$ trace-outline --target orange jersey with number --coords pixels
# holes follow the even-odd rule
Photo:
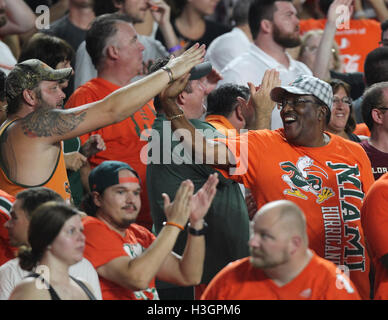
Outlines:
[[[220,170],[225,176],[245,185],[252,193],[259,208],[266,203],[283,198],[294,202],[302,209],[306,216],[309,245],[318,255],[338,265],[344,265],[349,268],[351,280],[355,283],[360,294],[364,299],[368,299],[370,290],[369,279],[369,259],[366,249],[364,236],[360,218],[360,212],[364,196],[374,180],[369,159],[360,145],[329,133],[330,141],[326,146],[313,148],[290,145],[286,139],[282,128],[275,131],[267,130],[252,130],[233,139],[217,139],[227,145],[234,155],[238,162],[236,172]]]
[[[231,263],[219,272],[209,284],[200,300],[359,300],[360,297],[354,285],[345,274],[344,274],[332,263],[318,256],[314,253],[308,265],[290,282],[282,286],[278,286],[274,281],[267,277],[261,269],[254,268],[250,262],[248,257]]]

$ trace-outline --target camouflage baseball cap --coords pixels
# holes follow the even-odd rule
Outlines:
[[[37,59],[29,59],[15,65],[7,77],[6,82],[6,92],[7,102],[11,101],[21,93],[25,89],[32,89],[38,86],[39,82],[44,81],[57,81],[67,79],[71,76],[72,72],[72,68],[67,68],[55,70],[43,62]]]

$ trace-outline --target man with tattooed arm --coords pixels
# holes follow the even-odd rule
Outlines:
[[[44,186],[54,190],[67,200],[70,200],[70,190],[64,165],[61,141],[78,136],[97,129],[123,120],[131,115],[170,83],[186,74],[197,64],[203,61],[204,46],[195,45],[180,56],[170,60],[166,67],[136,82],[121,88],[105,98],[99,101],[68,110],[61,109],[65,96],[58,83],[70,76],[72,68],[54,70],[39,60],[33,59],[22,62],[16,65],[9,75],[6,82],[6,96],[8,104],[7,119],[0,128],[0,189],[14,195],[26,188],[38,186]]]

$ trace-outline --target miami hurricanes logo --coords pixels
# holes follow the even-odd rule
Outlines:
[[[317,175],[312,174],[315,173],[319,173],[327,179],[328,177],[327,173],[319,167],[313,164],[313,160],[307,156],[303,156],[298,159],[296,165],[289,161],[280,163],[281,168],[288,174],[282,175],[282,180],[287,183],[290,188],[283,191],[282,193],[304,199],[309,199],[302,191],[311,193],[317,197],[316,202],[321,203],[333,196],[334,192],[330,188],[322,187],[322,179]]]

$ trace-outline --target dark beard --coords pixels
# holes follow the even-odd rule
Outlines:
[[[289,34],[282,34],[276,25],[274,25],[273,38],[275,42],[285,48],[293,48],[298,46],[301,44],[301,40],[300,37],[296,38],[291,37]]]

